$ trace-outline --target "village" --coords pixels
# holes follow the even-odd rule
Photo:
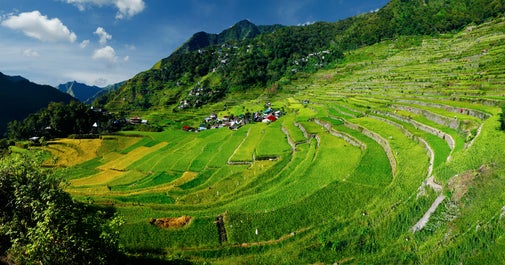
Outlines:
[[[197,128],[186,125],[182,127],[182,130],[190,132],[199,132],[205,130],[212,129],[216,129],[226,127],[232,130],[236,130],[245,125],[251,123],[261,122],[264,123],[269,123],[277,121],[284,113],[282,110],[275,109],[271,107],[271,103],[267,102],[265,105],[265,109],[261,111],[252,112],[254,113],[249,112],[235,116],[235,115],[224,116],[220,118],[217,114],[213,113],[208,116],[202,122]]]

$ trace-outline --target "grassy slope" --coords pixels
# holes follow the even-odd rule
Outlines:
[[[250,100],[220,113],[221,115],[257,109],[267,100],[289,112],[276,123],[248,125],[237,131],[225,129],[207,131],[196,134],[173,129],[160,133],[146,133],[141,141],[124,141],[130,137],[117,137],[125,144],[119,149],[105,140],[95,158],[69,169],[74,178],[67,190],[79,198],[91,198],[98,203],[114,203],[125,217],[126,223],[122,230],[122,241],[129,252],[160,253],[167,258],[179,255],[198,261],[206,260],[216,264],[281,263],[421,263],[425,264],[476,263],[486,264],[505,260],[504,213],[505,134],[497,131],[499,108],[490,104],[505,99],[505,71],[500,63],[503,59],[505,20],[497,20],[491,23],[469,28],[455,35],[419,38],[412,46],[403,47],[401,40],[392,40],[347,53],[344,61],[334,68],[292,80],[276,98]],[[419,195],[419,189],[426,178],[430,162],[427,151],[415,137],[424,138],[434,151],[433,177],[444,187],[443,192],[448,197],[420,232],[412,233],[411,228],[424,214],[438,194],[427,187],[426,195]],[[366,115],[373,110],[394,113],[393,104],[406,106],[396,114],[450,134],[457,143],[452,152],[445,141],[406,122],[383,116],[389,122]],[[191,224],[185,228],[161,230],[148,224],[149,218],[183,216],[193,216]],[[344,125],[344,121],[364,127],[388,141],[398,167],[394,177],[384,147],[361,131]],[[329,122],[333,130],[350,135],[365,145],[366,149],[360,149],[329,133],[311,119],[316,118]],[[408,111],[409,107],[452,119],[456,116],[466,126],[452,129],[425,115]],[[422,105],[420,101],[461,108],[478,110],[493,115],[487,120],[437,107]],[[229,241],[220,244],[214,219],[223,213]],[[470,147],[469,131],[476,130],[479,126],[483,128]],[[297,145],[292,151],[282,127]],[[259,155],[276,159],[263,161],[252,160]],[[250,164],[232,165],[227,161],[246,161]],[[310,98],[308,106],[300,103]],[[220,108],[209,106],[209,112]]]

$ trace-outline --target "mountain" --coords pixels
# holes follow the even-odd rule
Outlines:
[[[72,81],[64,84],[61,84],[57,87],[60,91],[68,94],[82,102],[88,104],[92,102],[96,98],[109,91],[114,90],[121,86],[124,82],[121,82],[104,87],[93,86],[89,86],[85,84],[76,81]]]
[[[95,86],[89,86],[85,84],[77,82],[78,81],[72,81],[64,84],[60,84],[57,88],[62,92],[66,93],[76,98],[82,102],[86,102],[87,101],[103,90],[102,88]]]
[[[214,45],[220,45],[230,41],[241,41],[247,39],[251,39],[261,34],[272,32],[278,29],[284,27],[280,25],[264,26],[258,26],[252,23],[248,20],[242,20],[237,23],[228,29],[225,30],[218,34],[213,34],[204,32],[200,32],[196,33],[185,43],[173,53],[184,53],[194,51]]]
[[[505,70],[503,66],[505,45],[505,16],[482,23],[469,25],[462,30],[441,35],[403,36],[346,52],[343,59],[321,71],[296,75],[276,94],[248,98],[249,90],[228,95],[228,101],[205,105],[171,114],[158,107],[140,114],[152,124],[167,124],[164,132],[116,134],[87,144],[80,140],[66,140],[47,148],[53,153],[49,164],[56,168],[78,164],[64,171],[70,180],[66,190],[77,199],[97,205],[115,206],[126,218],[121,229],[121,242],[125,250],[137,257],[168,257],[173,263],[173,252],[185,263],[256,264],[505,264],[505,133],[499,129],[505,101]],[[253,117],[269,117],[279,109],[278,121],[249,123],[238,129],[205,129],[245,123]],[[177,89],[160,85],[159,91],[138,86],[140,95],[149,98],[150,94],[165,95]],[[155,85],[154,79],[164,77],[159,69],[137,77],[133,81]],[[216,73],[200,79],[200,87],[218,87]],[[294,28],[277,37],[288,40],[308,28]],[[160,261],[138,259],[136,263],[164,264]],[[193,96],[208,93],[205,89],[190,90]],[[137,89],[131,79],[123,88]],[[199,133],[184,132],[196,127],[202,127]],[[310,31],[325,30],[322,23]]]
[[[311,73],[323,68],[330,67],[342,59],[345,52],[361,47],[404,36],[427,35],[455,32],[472,23],[480,23],[504,13],[505,7],[499,0],[480,0],[470,1],[448,0],[393,0],[380,10],[360,15],[332,23],[320,22],[304,26],[257,26],[246,20],[242,21],[218,34],[197,33],[172,54],[156,63],[152,68],[138,74],[127,82],[118,90],[100,97],[97,102],[112,110],[133,111],[144,111],[154,108],[170,108],[176,111],[188,108],[196,108],[212,102],[222,101],[234,93],[253,92],[257,94],[272,93],[282,89],[283,84],[297,78],[303,73]]]
[[[31,113],[36,112],[40,109],[47,106],[50,102],[63,102],[67,103],[75,99],[71,96],[65,93],[59,91],[55,88],[47,85],[39,85],[19,76],[7,76],[0,72],[0,137],[5,133],[8,122],[14,120],[21,120]]]

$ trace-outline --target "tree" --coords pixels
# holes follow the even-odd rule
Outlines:
[[[114,214],[112,210],[99,209],[73,200],[71,196],[62,190],[60,179],[53,172],[40,167],[39,159],[25,155],[12,155],[0,160],[0,256],[16,264],[113,264],[117,262],[120,256],[119,245],[119,227],[123,220]]]

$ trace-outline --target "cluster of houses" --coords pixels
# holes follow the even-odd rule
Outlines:
[[[146,124],[149,122],[145,119],[143,119],[139,117],[131,117],[128,121],[129,123],[133,125],[140,124]]]
[[[246,124],[257,122],[269,123],[277,121],[277,119],[283,115],[282,111],[271,108],[270,103],[266,103],[266,110],[251,113],[249,112],[235,116],[234,115],[226,116],[219,118],[217,114],[213,113],[208,116],[202,122],[197,128],[188,126],[183,126],[181,130],[193,132],[197,132],[210,129],[216,129],[226,127],[233,130],[237,130],[238,129]]]
[[[308,54],[307,56],[293,61],[293,65],[296,66],[290,70],[293,72],[297,72],[298,70],[296,67],[303,67],[305,66],[312,61],[313,63],[314,61],[316,67],[323,67],[326,56],[330,56],[331,52],[329,50],[326,50],[322,51]]]
[[[178,107],[180,109],[195,108],[207,103],[212,102],[219,98],[223,96],[225,92],[222,90],[217,88],[213,89],[205,87],[195,87],[189,91],[188,95],[181,101]]]

